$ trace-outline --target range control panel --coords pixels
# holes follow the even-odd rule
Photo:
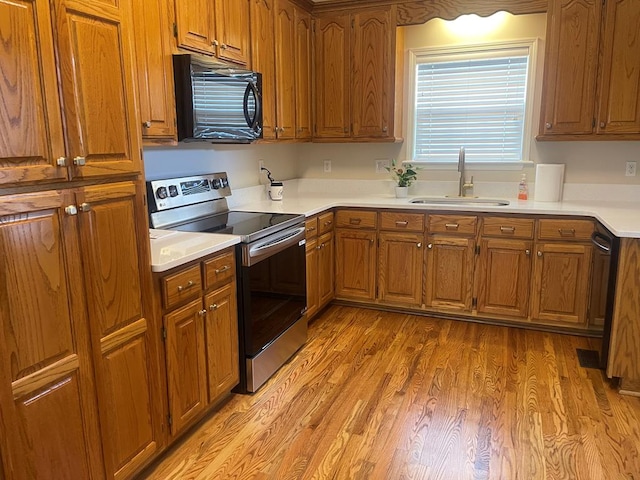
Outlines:
[[[194,176],[169,179],[155,180],[147,182],[147,194],[150,208],[150,212],[155,212],[223,198],[232,195],[228,178],[225,172],[216,173]]]

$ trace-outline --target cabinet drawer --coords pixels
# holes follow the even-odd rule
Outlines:
[[[488,217],[484,219],[482,230],[482,235],[488,236],[529,239],[533,238],[534,226],[534,219],[524,219],[505,217]]]
[[[574,240],[589,241],[594,230],[594,222],[587,220],[561,220],[539,219],[538,239],[547,240]]]
[[[428,227],[429,233],[442,233],[468,235],[472,235],[476,233],[477,216],[444,215],[429,215]]]
[[[226,282],[231,281],[235,276],[235,257],[233,252],[230,252],[213,258],[204,262],[204,266],[205,288],[209,289],[211,287]]]
[[[318,235],[322,235],[332,230],[334,225],[334,216],[333,212],[328,212],[322,214],[318,216]]]
[[[318,217],[313,217],[306,219],[305,224],[305,232],[307,240],[314,238],[318,235]]]
[[[180,303],[185,300],[194,298],[200,295],[202,291],[202,284],[199,264],[163,278],[162,279],[163,303],[165,308],[170,308]]]
[[[376,223],[377,215],[375,211],[339,210],[336,215],[336,226],[344,228],[365,228],[372,229],[376,228],[377,222]]]
[[[421,232],[424,230],[425,220],[425,215],[423,214],[395,212],[382,212],[380,215],[380,225],[382,230],[409,231]]]

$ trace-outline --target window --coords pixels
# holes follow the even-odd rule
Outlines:
[[[529,135],[531,119],[532,75],[530,65],[535,41],[528,41],[520,44],[477,46],[444,50],[428,49],[413,52],[414,89],[413,102],[413,161],[432,164],[457,164],[460,146],[465,146],[467,163],[502,165],[512,165],[528,160]]]

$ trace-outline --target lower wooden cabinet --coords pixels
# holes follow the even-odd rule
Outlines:
[[[319,255],[317,245],[318,247],[318,238],[311,238],[306,241],[306,284],[307,292],[307,317],[311,318],[318,312],[319,306],[319,266],[318,259]]]
[[[378,280],[379,284],[378,299],[383,302],[397,303],[418,306],[422,305],[422,295],[424,255],[424,236],[420,233],[380,232],[379,237],[379,265]]]
[[[306,220],[306,269],[307,291],[307,318],[311,318],[334,298],[335,289],[334,284],[335,275],[334,262],[334,235],[333,230],[334,216],[333,212],[329,211]]]
[[[189,426],[216,402],[239,383],[239,359],[238,326],[235,272],[235,256],[233,250],[227,250],[192,265],[178,268],[156,278],[156,297],[158,302],[163,304],[166,369],[171,435],[175,436]],[[175,292],[183,295],[176,301]]]
[[[318,285],[318,307],[322,308],[333,299],[335,291],[334,286],[335,271],[334,268],[334,233],[331,231],[318,238],[317,246],[318,250],[318,275],[317,279]]]
[[[336,297],[373,301],[376,296],[376,288],[377,235],[376,231],[369,231],[353,229],[339,228],[335,230],[336,252],[336,278],[335,283]]]

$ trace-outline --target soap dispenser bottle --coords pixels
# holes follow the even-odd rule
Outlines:
[[[527,200],[528,198],[528,189],[526,177],[526,174],[522,174],[521,179],[519,183],[518,190],[518,200]]]

